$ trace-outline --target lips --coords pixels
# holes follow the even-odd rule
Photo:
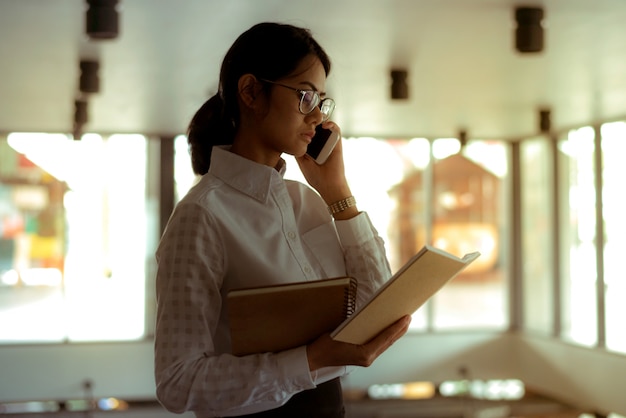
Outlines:
[[[311,142],[315,134],[315,131],[308,131],[302,134],[302,135],[306,138],[309,143]]]

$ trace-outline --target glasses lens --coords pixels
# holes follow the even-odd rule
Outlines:
[[[309,90],[305,91],[302,91],[302,96],[300,104],[300,109],[302,113],[307,114],[313,111],[313,109],[320,103],[320,98],[317,92]]]
[[[329,119],[335,107],[335,103],[333,99],[329,98],[325,98],[327,99],[322,100],[320,104],[320,109],[325,121]]]

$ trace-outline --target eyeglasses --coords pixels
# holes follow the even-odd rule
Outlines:
[[[276,82],[264,79],[260,79],[261,81],[280,86],[297,92],[301,95],[300,99],[299,108],[300,113],[305,114],[310,114],[318,106],[323,116],[322,123],[329,119],[335,107],[335,103],[333,99],[327,98],[322,99],[317,91],[313,90],[305,90],[299,89]]]

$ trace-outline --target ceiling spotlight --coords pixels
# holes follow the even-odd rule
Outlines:
[[[86,100],[78,99],[75,102],[75,112],[74,123],[79,125],[83,125],[87,123],[88,119],[88,115],[87,108],[88,103]]]
[[[113,39],[118,36],[119,24],[119,17],[116,8],[118,0],[87,0],[88,8],[86,14],[86,32],[90,38],[98,40]]]
[[[81,60],[80,63],[80,68],[81,72],[79,82],[79,88],[81,92],[86,93],[98,93],[100,89],[100,81],[98,73],[99,67],[99,61],[93,61]]]
[[[544,13],[542,8],[534,7],[519,7],[515,9],[515,17],[517,25],[515,33],[515,45],[518,52],[527,53],[542,52],[544,44],[544,33],[542,25],[542,21]]]
[[[467,131],[465,130],[460,130],[458,134],[458,138],[461,148],[464,148],[467,144]]]
[[[539,112],[539,128],[540,132],[545,133],[549,133],[551,130],[551,114],[550,110],[546,109],[540,109]]]
[[[88,120],[88,103],[86,100],[78,99],[75,102],[74,125],[73,126],[73,136],[75,140],[79,140],[82,135],[84,126]]]
[[[407,82],[408,71],[404,70],[392,70],[391,73],[392,84],[391,85],[391,99],[396,100],[408,99],[409,95],[409,90]]]

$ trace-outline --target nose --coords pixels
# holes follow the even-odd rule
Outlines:
[[[311,119],[309,120],[315,121],[316,126],[320,124],[324,121],[324,115],[321,111],[321,110],[319,106],[315,106],[315,107],[307,116]]]

